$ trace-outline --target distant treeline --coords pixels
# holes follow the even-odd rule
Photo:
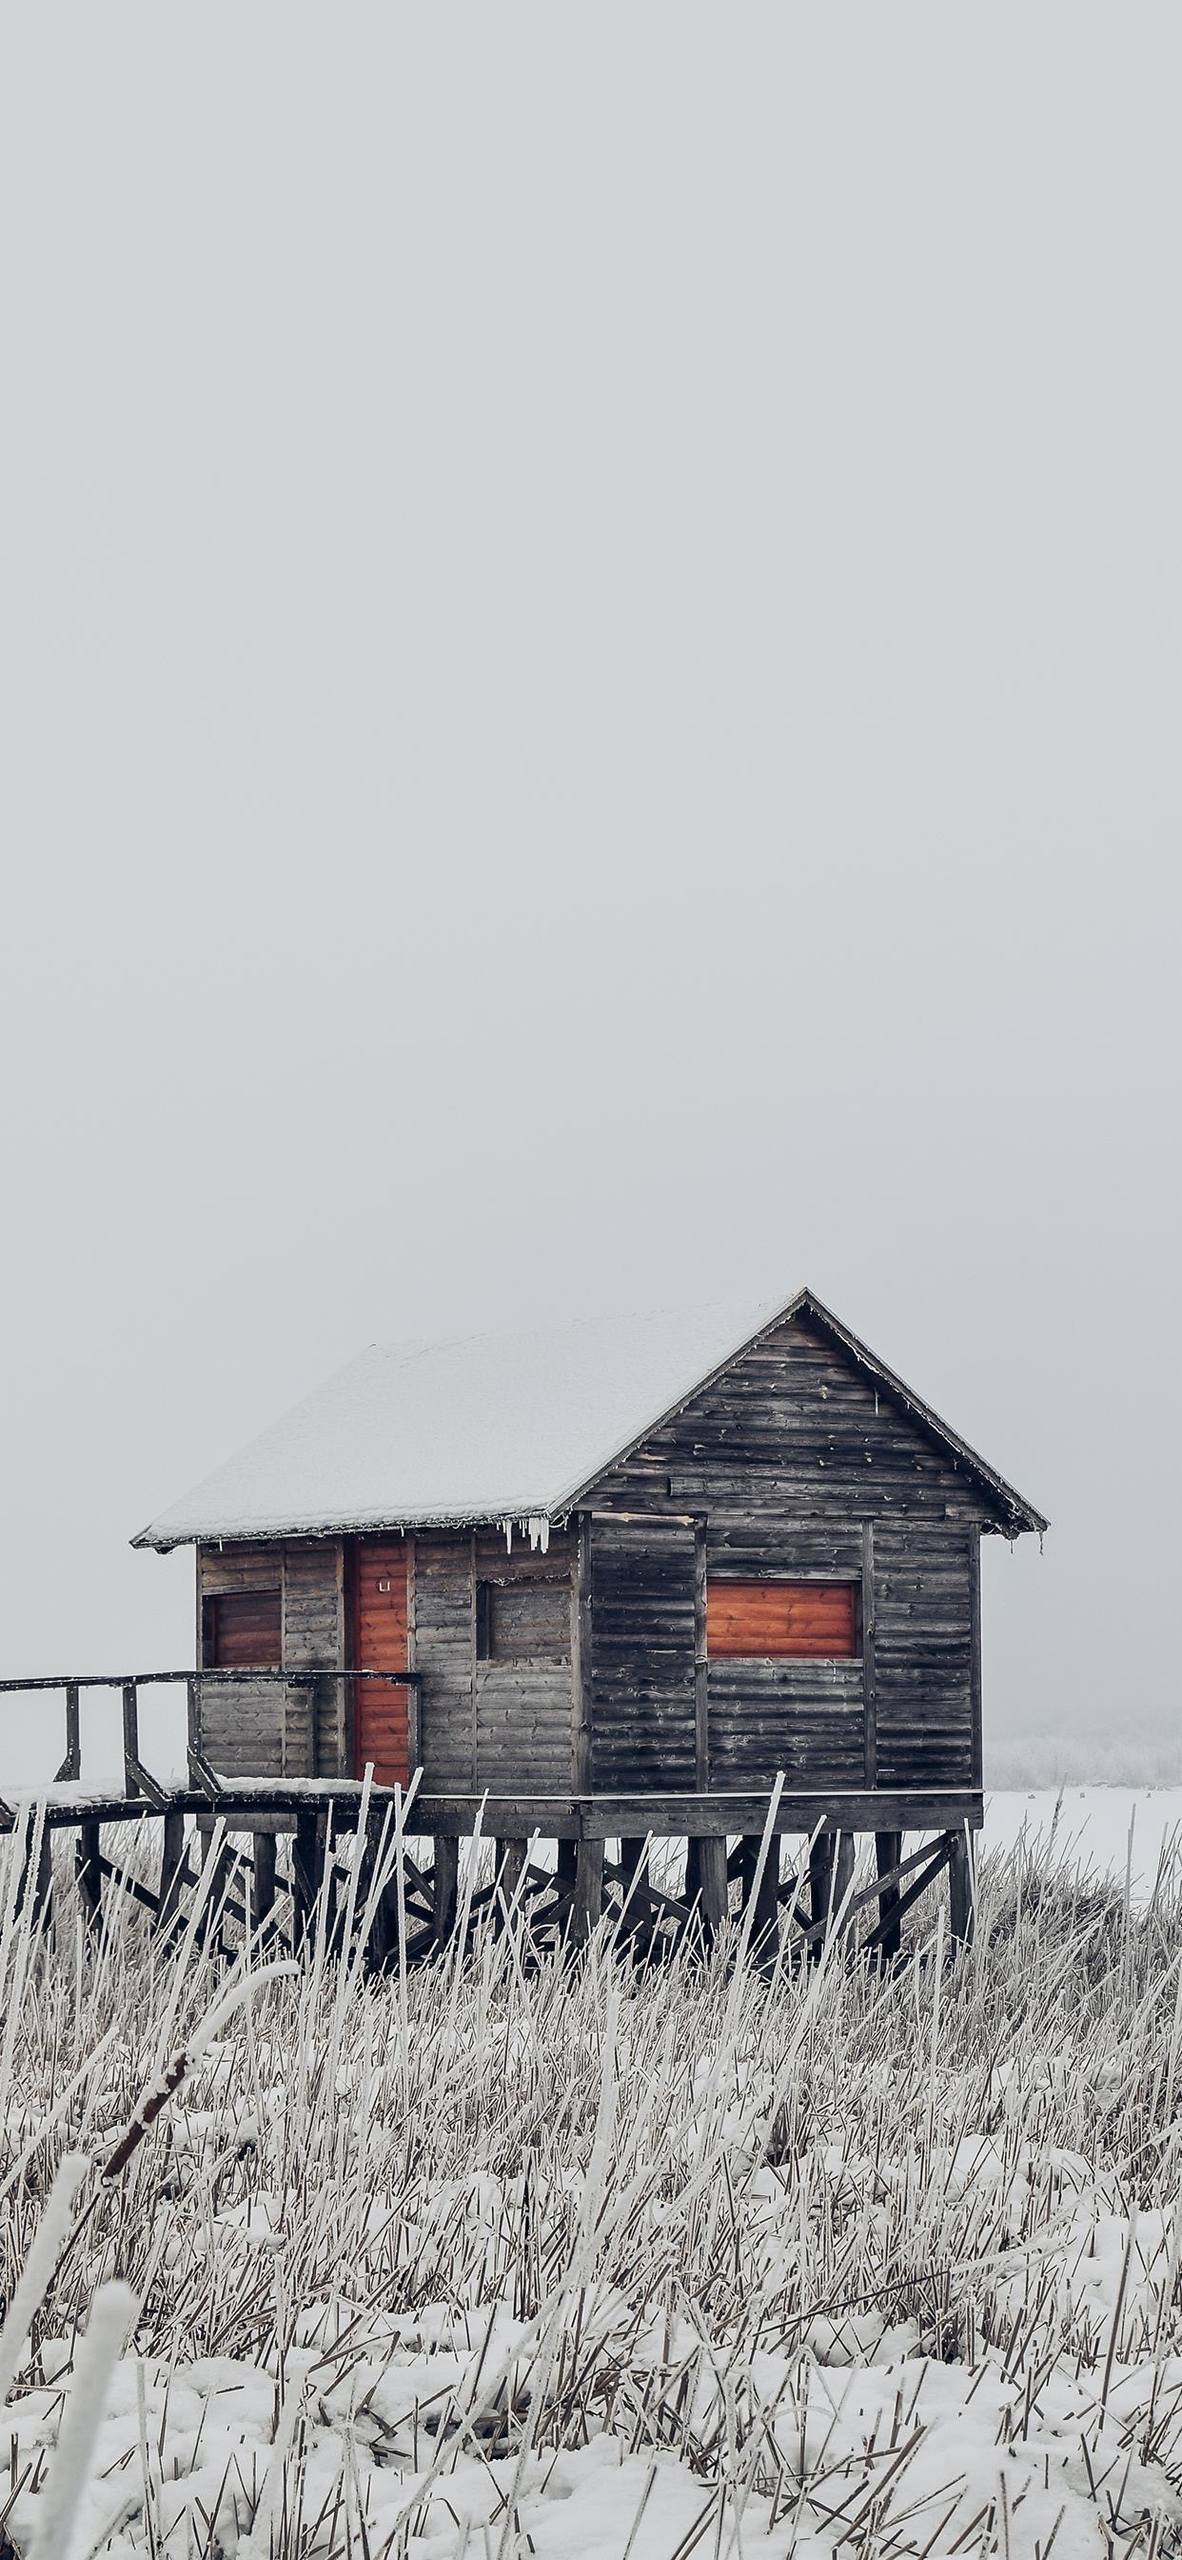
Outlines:
[[[996,1789],[1048,1788],[1066,1784],[1084,1784],[1135,1787],[1182,1786],[1182,1736],[1173,1737],[1159,1730],[1141,1731],[1134,1716],[1123,1730],[1104,1738],[1086,1731],[991,1737],[985,1732],[985,1786]]]

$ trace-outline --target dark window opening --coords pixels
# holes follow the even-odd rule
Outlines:
[[[239,1591],[205,1595],[202,1610],[203,1659],[205,1668],[222,1669],[280,1668],[282,1648],[281,1593],[277,1590]]]
[[[535,1579],[501,1583],[482,1581],[476,1587],[477,1658],[484,1661],[523,1661],[560,1662],[570,1660],[570,1589],[567,1581]]]
[[[859,1584],[852,1582],[729,1581],[711,1578],[707,1591],[707,1653],[712,1657],[781,1658],[855,1658],[859,1650]]]

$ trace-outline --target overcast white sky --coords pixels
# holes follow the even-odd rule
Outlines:
[[[1046,1550],[993,1548],[985,1587],[986,1728],[1158,1734],[1176,1718],[1179,812],[1181,20],[1174,6],[653,7],[26,9],[6,21],[0,89],[3,1212],[0,1669],[127,1667],[192,1658],[192,1560],[129,1554],[142,1522],[364,1342],[408,1331],[809,1282],[1053,1520]]]

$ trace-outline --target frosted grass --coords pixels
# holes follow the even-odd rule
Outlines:
[[[90,2338],[106,2379],[88,2453],[71,2453],[71,2555],[270,2555],[599,2554],[615,2560],[690,2560],[690,2554],[1065,2555],[1175,2550],[1182,2525],[1181,1907],[1177,1862],[1168,1854],[1143,1899],[1022,1844],[984,1864],[977,1944],[949,1963],[933,1896],[904,1966],[885,1976],[838,1956],[767,1978],[737,1960],[737,1930],[712,1953],[635,1974],[605,1927],[581,1963],[534,1969],[512,1928],[376,1984],[355,1959],[281,1974],[269,1945],[241,1949],[229,2008],[224,1972],[193,1930],[169,1953],[126,1899],[95,1952],[62,1895],[56,1943],[42,1947],[8,1893],[0,1939],[0,2002],[20,1991],[0,2096],[0,2283],[8,2301],[27,2266],[13,2391],[0,2416],[0,2536],[32,2560],[53,2520]],[[118,2175],[101,2176],[180,2052],[187,2065]],[[135,2334],[122,2355],[101,2334],[132,2302]]]

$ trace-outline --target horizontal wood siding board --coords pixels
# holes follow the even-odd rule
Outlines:
[[[691,1523],[600,1521],[590,1523],[591,1776],[594,1788],[662,1784],[675,1788],[694,1785],[697,1765],[695,1640],[696,1626],[696,1551]]]
[[[879,1774],[882,1785],[923,1783],[933,1771],[950,1781],[971,1779],[974,1762],[972,1559],[964,1533],[917,1521],[876,1528],[876,1664]]]
[[[282,1577],[283,1549],[275,1541],[255,1544],[198,1546],[198,1584],[202,1594],[261,1587],[277,1588]]]
[[[843,1514],[848,1525],[891,1508],[942,1516],[950,1503],[961,1520],[996,1525],[996,1508],[926,1430],[881,1393],[849,1357],[802,1318],[779,1327],[594,1488],[596,1512],[620,1508],[705,1508],[713,1520],[718,1510],[799,1512],[803,1497],[810,1531],[821,1511]]]
[[[260,1682],[256,1687],[246,1681],[222,1684],[211,1678],[202,1682],[201,1714],[203,1755],[218,1774],[229,1778],[276,1777],[284,1773],[284,1724],[286,1712],[286,1688],[283,1682]]]
[[[342,1553],[339,1540],[326,1539],[314,1541],[291,1541],[284,1545],[284,1667],[298,1672],[343,1662]],[[296,1702],[288,1734],[288,1774],[333,1776],[344,1773],[345,1706],[342,1685],[321,1678],[311,1693],[304,1693]]]
[[[798,1782],[858,1784],[864,1775],[864,1708],[861,1664],[857,1661],[820,1662],[793,1658],[763,1661],[712,1658],[708,1667],[708,1707],[712,1790],[772,1783],[779,1772]]]
[[[538,1785],[559,1790],[573,1786],[574,1774],[571,1665],[480,1662],[476,1667],[476,1748],[478,1784],[502,1792]]]
[[[473,1719],[474,1647],[474,1543],[469,1533],[418,1533],[415,1544],[415,1656],[422,1683],[419,1695],[420,1747],[426,1783],[433,1788],[475,1787],[475,1764]]]

